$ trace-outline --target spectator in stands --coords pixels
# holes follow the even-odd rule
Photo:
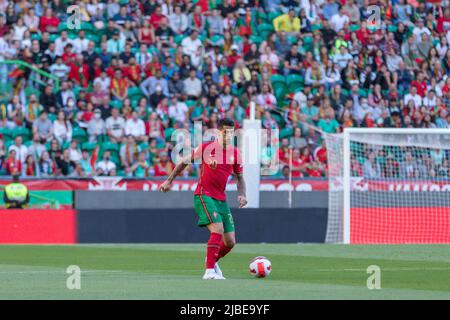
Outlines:
[[[99,176],[115,176],[116,174],[116,164],[109,159],[111,159],[111,155],[110,151],[104,151],[103,158],[104,159],[97,163],[96,168],[96,174]]]
[[[70,142],[72,139],[72,125],[70,121],[68,121],[67,117],[64,112],[65,111],[59,111],[57,115],[57,119],[54,121],[53,126],[53,131],[54,137],[58,140],[59,144],[64,144],[62,143]]]
[[[65,149],[60,156],[55,159],[56,163],[56,175],[59,176],[68,176],[73,172],[75,165],[70,159],[70,154],[69,149]]]
[[[126,121],[125,130],[125,134],[133,136],[136,140],[141,142],[146,140],[147,142],[148,138],[145,134],[145,125],[143,120],[138,118],[138,113],[134,110],[131,115],[132,115],[131,118]]]
[[[110,141],[116,143],[120,142],[125,133],[125,120],[120,116],[119,109],[115,108],[114,107],[111,111],[111,116],[107,118],[106,123],[106,133]]]
[[[17,154],[16,149],[12,149],[8,151],[8,156],[3,165],[7,175],[12,175],[16,173],[21,173],[22,171],[22,162],[17,158]]]
[[[11,152],[11,150],[15,150],[16,154],[16,158],[22,163],[24,163],[27,155],[28,153],[28,148],[23,144],[23,140],[22,136],[16,136],[14,140],[14,144],[9,147],[8,152]]]
[[[94,113],[94,117],[89,121],[87,130],[89,137],[89,142],[97,142],[99,137],[106,134],[106,127],[105,122],[102,118],[101,110],[99,109],[95,109]]]
[[[202,92],[202,85],[201,81],[196,77],[197,70],[193,69],[189,71],[189,78],[187,78],[184,82],[184,92],[190,100],[194,100],[199,98]]]

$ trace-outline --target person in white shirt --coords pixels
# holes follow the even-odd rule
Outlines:
[[[170,27],[175,34],[184,34],[188,27],[188,18],[186,14],[181,11],[181,7],[177,5],[175,8],[174,13],[172,13],[169,17],[169,21]]]
[[[101,117],[101,110],[97,108],[94,112],[94,117],[89,121],[88,126],[89,142],[97,142],[99,136],[104,134],[106,133],[106,129],[105,122]]]
[[[95,78],[94,81],[94,87],[98,84],[100,84],[101,90],[103,92],[109,92],[110,85],[111,81],[110,77],[108,77],[106,72],[107,71],[103,70],[100,75],[100,77]]]
[[[70,71],[70,68],[65,64],[64,64],[61,56],[58,56],[56,59],[55,63],[51,65],[49,69],[50,73],[56,76],[61,80],[66,80],[68,75]]]
[[[145,133],[145,124],[143,120],[139,119],[137,111],[133,111],[132,113],[132,117],[131,118],[127,120],[125,127],[125,135],[131,135],[138,141],[145,141],[149,140]]]
[[[190,99],[196,99],[201,95],[202,91],[202,84],[200,80],[196,77],[196,69],[192,69],[189,73],[189,77],[188,78],[184,80],[184,85],[185,93],[189,98]]]
[[[145,69],[146,65],[152,61],[152,55],[148,52],[148,48],[146,44],[145,45],[144,43],[140,45],[140,50],[135,55],[136,61],[137,63],[141,68],[143,70]],[[145,73],[143,72],[142,72],[143,74]]]
[[[24,38],[24,34],[27,29],[27,27],[25,26],[22,18],[19,18],[15,24],[13,26],[13,40],[22,41]]]
[[[404,105],[407,106],[410,100],[413,100],[416,110],[418,108],[422,105],[422,98],[421,96],[417,94],[417,89],[415,86],[411,86],[410,89],[410,93],[406,94],[404,98]]]
[[[71,144],[70,142],[69,153],[69,157],[70,161],[77,162],[81,160],[82,159],[82,155],[81,151],[78,146],[78,142],[76,140],[72,140]]]
[[[432,89],[428,91],[426,96],[423,99],[423,104],[428,110],[432,110],[433,108],[437,106],[437,97],[435,93],[435,90]]]
[[[193,29],[190,36],[185,38],[182,42],[181,45],[183,49],[183,53],[190,56],[194,55],[202,44],[202,43],[198,38],[198,31],[194,30]]]
[[[63,52],[64,54],[64,49],[67,44],[72,43],[72,40],[69,39],[67,35],[67,31],[62,31],[61,34],[61,36],[55,40],[55,51],[58,56],[62,56]]]
[[[84,30],[80,30],[79,33],[79,37],[73,40],[72,42],[73,48],[73,52],[79,54],[80,54],[84,51],[87,51],[89,43],[89,41],[86,37],[85,39],[85,32]]]
[[[24,163],[28,154],[28,148],[24,145],[23,144],[23,140],[21,136],[17,136],[14,141],[15,141],[15,143],[9,147],[8,151],[15,150],[16,154],[16,159],[22,161],[20,162]]]
[[[182,125],[185,121],[187,118],[187,113],[189,109],[185,103],[178,100],[176,96],[171,97],[171,101],[168,112],[169,114],[169,118],[173,119],[176,123],[180,124],[180,128]]]
[[[116,174],[116,164],[110,160],[111,156],[111,155],[110,151],[105,151],[103,155],[103,160],[97,163],[96,167],[96,171],[97,175],[102,176],[115,176]]]
[[[330,25],[335,32],[339,32],[344,26],[350,22],[350,19],[344,13],[344,9],[342,6],[339,10],[339,11],[337,14],[333,15],[330,21]]]
[[[111,115],[106,121],[106,132],[111,142],[120,142],[122,137],[124,136],[125,130],[125,122],[124,118],[120,116],[119,109],[115,108],[114,107],[111,111]]]
[[[72,139],[72,127],[71,123],[67,119],[65,115],[64,111],[59,111],[57,117],[58,118],[54,121],[53,128],[53,132],[55,137],[62,146],[65,142],[70,142]]]
[[[417,43],[421,42],[423,32],[424,33],[425,33],[429,36],[431,36],[431,34],[430,30],[426,27],[425,28],[424,22],[422,19],[418,19],[416,22],[416,27],[414,27],[413,32],[414,35]]]

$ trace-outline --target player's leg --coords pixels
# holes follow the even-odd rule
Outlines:
[[[223,222],[224,230],[219,253],[219,259],[223,257],[229,253],[236,243],[235,233],[235,229],[233,217],[230,209],[226,201],[221,201],[216,204],[220,213]]]
[[[198,226],[206,226],[210,232],[210,237],[207,243],[206,256],[206,270],[203,279],[221,279],[222,277],[216,274],[214,267],[219,256],[220,246],[222,240],[224,229],[221,217],[217,212],[217,209],[215,205],[214,199],[206,196],[196,195],[194,198],[195,210],[199,218]]]

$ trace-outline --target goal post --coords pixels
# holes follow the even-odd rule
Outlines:
[[[406,129],[384,128],[346,128],[342,134],[324,134],[328,152],[329,196],[328,220],[326,242],[341,243],[450,243],[450,129]]]

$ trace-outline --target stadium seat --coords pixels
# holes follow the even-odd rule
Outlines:
[[[81,148],[82,150],[86,150],[90,153],[94,150],[97,145],[96,143],[90,142],[84,142],[83,144],[82,142]]]
[[[252,35],[251,37],[250,35],[249,41],[258,45],[264,40],[262,38],[258,36]]]
[[[27,128],[21,127],[17,127],[13,129],[12,134],[12,138],[17,138],[15,137],[20,136],[22,137],[24,142],[30,140],[31,136],[31,131]]]
[[[130,100],[137,100],[137,101],[143,97],[145,97],[143,93],[140,89],[139,87],[132,87],[128,88],[128,98],[130,98]]]
[[[268,20],[271,24],[275,18],[281,15],[283,15],[283,12],[279,11],[272,11],[270,12],[269,12],[268,16]]]
[[[286,79],[286,82],[288,89],[289,92],[297,92],[303,87],[304,83],[304,77],[301,76],[296,74],[290,74],[292,75],[288,75]]]
[[[118,109],[122,108],[123,104],[121,100],[113,100],[111,101],[110,102],[110,106],[114,108],[118,108]]]
[[[361,27],[357,24],[353,24],[349,26],[349,30],[352,32],[355,32],[359,30],[360,28]]]
[[[117,155],[118,157],[120,148],[118,144],[113,142],[103,142],[102,147],[103,147],[103,151],[109,151],[111,152],[111,156],[115,155],[116,157]]]
[[[183,40],[186,37],[183,35],[178,35],[174,37],[174,42],[178,45],[180,45]]]
[[[88,136],[85,130],[79,127],[74,127],[72,131],[72,139],[76,139],[77,140],[81,143],[83,143],[87,141],[88,140]]]
[[[175,130],[175,128],[169,128],[171,127],[167,128],[164,131],[165,140],[168,141],[172,140],[171,139],[172,134]]]
[[[263,23],[257,26],[258,35],[259,34],[262,38],[266,38],[268,35],[274,31],[274,27],[270,24],[266,23]]]
[[[293,135],[293,128],[284,128],[280,130],[280,139],[290,137]]]
[[[10,131],[9,129],[5,127],[1,127],[0,130],[0,134],[3,138],[4,142],[9,141],[12,139],[11,129]]]

